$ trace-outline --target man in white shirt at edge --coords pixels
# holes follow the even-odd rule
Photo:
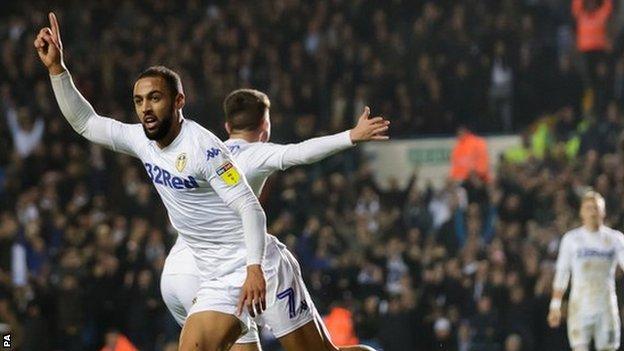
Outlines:
[[[253,89],[239,89],[228,95],[223,104],[226,120],[225,127],[230,137],[225,143],[231,151],[240,169],[245,175],[254,193],[259,196],[266,180],[272,173],[298,165],[310,164],[352,147],[357,143],[376,140],[387,140],[389,136],[383,135],[388,129],[389,122],[380,117],[369,118],[370,110],[366,107],[354,128],[337,134],[310,139],[300,143],[283,145],[269,143],[271,128],[269,112],[270,102],[266,94]],[[161,279],[161,292],[167,306],[178,323],[183,326],[188,311],[192,305],[199,283],[199,274],[192,255],[183,238],[178,237],[166,260]],[[303,295],[294,299],[303,299],[313,313],[289,316],[287,302],[276,306],[277,313],[266,313],[258,319],[270,327],[287,351],[302,349],[295,346],[300,343],[309,345],[312,341],[299,336],[304,331],[292,333],[292,328],[301,325],[310,338],[315,338],[318,344],[322,339],[329,351],[337,349],[332,343],[300,276],[301,272],[293,257],[294,276],[284,278],[298,286]],[[249,333],[240,338],[230,351],[260,351],[257,325],[253,324]],[[353,346],[342,350],[371,350],[363,346]],[[292,257],[285,247],[281,247],[282,254]]]
[[[77,91],[63,61],[61,35],[55,14],[49,13],[50,26],[41,29],[34,42],[39,57],[48,70],[57,102],[64,116],[76,131],[89,140],[109,148],[141,159],[168,212],[170,222],[190,247],[201,274],[201,284],[194,304],[181,334],[179,350],[226,350],[250,328],[251,318],[267,309],[265,273],[275,275],[276,262],[264,262],[267,248],[266,220],[263,210],[244,177],[239,173],[228,149],[217,137],[191,120],[184,119],[181,112],[185,100],[180,79],[176,73],[164,67],[152,67],[142,73],[135,83],[133,95],[135,110],[141,124],[127,124],[97,115],[89,103]]]
[[[613,351],[619,348],[620,340],[620,323],[615,286],[615,271],[618,264],[624,269],[624,235],[620,232],[604,225],[605,211],[605,200],[598,192],[590,191],[583,196],[580,211],[582,226],[566,233],[561,240],[553,285],[553,292],[547,320],[550,327],[555,328],[560,325],[562,300],[571,275],[572,277],[571,290],[568,305],[567,329],[569,342],[573,351],[587,351],[592,338],[597,351]]]

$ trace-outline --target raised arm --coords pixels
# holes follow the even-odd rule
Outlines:
[[[45,130],[45,122],[43,118],[39,117],[35,120],[33,129],[32,134],[34,137],[34,139],[41,140],[42,137]]]
[[[5,114],[8,126],[14,139],[16,135],[20,133],[20,128],[18,122],[17,112],[14,107],[10,107],[6,109]]]
[[[606,21],[609,17],[613,11],[613,5],[612,0],[604,0],[603,4],[601,6],[597,11],[598,16],[599,16],[602,21]]]
[[[134,155],[133,144],[134,140],[133,136],[138,130],[136,126],[125,124],[110,118],[99,116],[90,104],[80,93],[75,86],[63,60],[63,50],[58,22],[54,13],[49,13],[50,27],[41,29],[34,43],[36,49],[41,60],[49,71],[51,81],[56,100],[63,115],[75,131],[87,139],[116,151]]]
[[[572,12],[573,16],[578,18],[582,13],[584,9],[583,8],[583,0],[572,0]]]

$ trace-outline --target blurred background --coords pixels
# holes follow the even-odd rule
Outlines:
[[[365,104],[392,121],[391,142],[360,147],[317,164],[274,175],[267,184],[261,200],[269,218],[269,231],[289,246],[300,262],[309,289],[337,344],[359,342],[385,350],[529,351],[568,350],[565,325],[551,330],[545,323],[560,235],[577,224],[578,196],[591,186],[607,200],[608,226],[624,229],[624,142],[622,111],[624,101],[623,6],[619,1],[601,0],[406,0],[104,1],[42,1],[0,1],[0,332],[10,332],[15,350],[175,350],[179,329],[164,307],[158,287],[163,262],[176,237],[164,209],[138,161],[88,143],[72,131],[55,104],[46,70],[38,61],[32,42],[39,28],[47,25],[47,12],[54,9],[60,21],[67,64],[79,89],[101,114],[135,123],[130,91],[136,75],[151,64],[165,64],[181,73],[187,98],[184,114],[225,138],[221,102],[232,89],[249,86],[266,92],[272,101],[273,142],[293,142],[350,128]],[[270,333],[264,333],[264,350],[280,350]]]

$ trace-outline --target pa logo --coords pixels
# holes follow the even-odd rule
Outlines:
[[[11,334],[5,334],[7,335],[3,335],[3,348],[11,348]]]

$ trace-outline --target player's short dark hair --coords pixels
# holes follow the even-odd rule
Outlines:
[[[168,88],[171,92],[173,97],[183,93],[183,89],[181,79],[178,73],[164,66],[152,66],[143,71],[138,77],[137,80],[148,77],[160,77],[164,79]]]
[[[226,119],[232,130],[247,131],[257,130],[262,123],[266,110],[270,108],[270,101],[267,95],[257,90],[251,89],[238,89],[229,94],[224,100],[223,107]]]

